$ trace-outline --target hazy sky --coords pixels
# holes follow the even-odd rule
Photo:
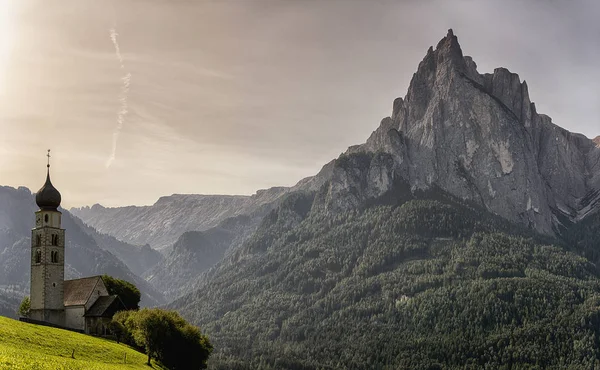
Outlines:
[[[53,149],[52,180],[63,195],[63,206],[151,204],[160,196],[175,193],[251,194],[259,188],[292,184],[319,171],[320,167],[352,145],[364,142],[383,117],[390,115],[393,99],[405,94],[411,77],[430,44],[435,45],[452,27],[466,55],[472,55],[482,73],[503,65],[527,80],[531,97],[540,112],[550,115],[556,124],[591,137],[600,134],[600,21],[600,3],[596,0],[566,1],[523,1],[249,0],[116,0],[112,2],[101,0],[0,0],[0,185],[26,186],[35,191],[44,183],[46,148]]]

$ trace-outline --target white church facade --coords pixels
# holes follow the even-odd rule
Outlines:
[[[30,307],[29,320],[93,334],[105,334],[107,330],[107,325],[114,313],[125,308],[118,296],[109,294],[101,276],[97,276],[64,281],[65,261],[65,229],[61,229],[62,213],[58,210],[61,200],[61,195],[51,182],[49,172],[49,162],[46,182],[36,194],[36,203],[40,209],[35,212],[35,226],[32,230],[31,239],[31,269],[30,292]]]

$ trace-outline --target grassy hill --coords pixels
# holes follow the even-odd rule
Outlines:
[[[84,369],[88,370],[103,369],[150,369],[146,364],[147,356],[124,345],[107,340],[63,330],[24,323],[0,316],[0,369],[28,369],[45,370],[66,369],[71,370]],[[160,369],[159,365],[155,365],[151,368]],[[75,349],[74,359],[70,356]],[[124,365],[125,354],[127,361]]]

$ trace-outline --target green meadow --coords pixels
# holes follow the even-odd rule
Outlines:
[[[71,370],[138,369],[151,369],[146,364],[147,358],[145,354],[136,351],[125,345],[108,340],[64,330],[24,323],[4,317],[0,317],[0,369],[46,370],[55,370],[60,369]],[[152,365],[153,369],[162,369],[157,365]],[[75,354],[72,359],[73,349]]]

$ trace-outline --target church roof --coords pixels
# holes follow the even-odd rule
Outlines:
[[[45,184],[37,191],[36,196],[36,203],[41,209],[46,210],[56,210],[60,206],[61,200],[61,195],[59,191],[53,186],[51,182],[48,168],[47,176]]]
[[[85,278],[64,281],[64,306],[70,306],[85,305],[89,299],[97,285],[102,278],[101,276],[94,276]]]
[[[86,313],[84,316],[89,317],[111,317],[117,312],[126,309],[124,305],[117,295],[113,295],[111,296],[103,296],[99,297]]]

